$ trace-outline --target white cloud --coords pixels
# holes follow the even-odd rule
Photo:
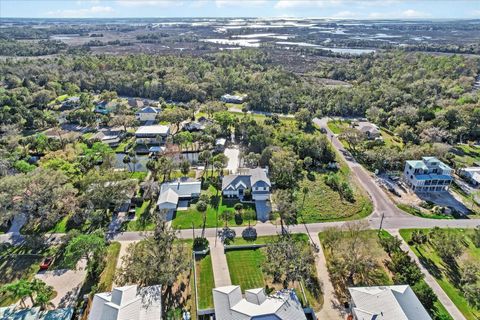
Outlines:
[[[285,9],[303,7],[321,7],[336,6],[340,5],[345,1],[339,0],[280,0],[273,6],[277,9]]]
[[[472,12],[470,12],[470,15],[473,16],[478,17],[476,16],[480,17],[480,10],[475,10]]]
[[[426,13],[411,9],[409,9],[402,12],[402,17],[409,18],[423,18],[431,16],[430,14]]]
[[[356,13],[351,11],[346,10],[348,11],[341,11],[334,14],[329,17],[334,18],[343,19],[352,18],[357,18],[360,16]]]
[[[373,12],[368,15],[368,18],[373,19],[397,19],[401,18],[412,19],[426,18],[431,17],[431,14],[411,9],[410,9],[400,12]]]
[[[184,3],[183,2],[168,0],[117,0],[116,3],[124,7],[144,7],[148,6],[153,7],[151,6],[161,7],[176,6],[180,6]]]
[[[114,11],[113,7],[107,6],[93,6],[89,8],[78,9],[74,10],[75,9],[56,10],[47,12],[47,15],[50,16],[62,18],[79,18],[95,16],[102,16],[111,15]]]
[[[215,3],[216,7],[220,8],[230,6],[245,7],[249,7],[260,6],[264,5],[269,1],[263,0],[247,0],[243,1],[233,0],[216,0]]]

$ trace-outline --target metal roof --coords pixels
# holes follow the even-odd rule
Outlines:
[[[412,290],[409,285],[398,285],[394,286],[357,287],[350,287],[349,290],[354,305],[353,310],[359,319],[366,320],[374,319],[379,320],[431,320],[431,318]]]

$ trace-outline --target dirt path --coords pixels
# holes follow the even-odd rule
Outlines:
[[[330,320],[339,319],[337,320],[344,319],[344,315],[342,313],[342,309],[339,303],[335,297],[335,293],[328,271],[326,261],[324,254],[318,235],[315,234],[311,235],[311,240],[319,249],[318,253],[315,254],[316,266],[317,272],[317,276],[322,285],[322,290],[324,298],[324,301],[322,309],[316,313],[317,319],[326,319]]]

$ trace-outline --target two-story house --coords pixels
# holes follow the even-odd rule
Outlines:
[[[416,192],[438,192],[447,190],[452,181],[452,169],[441,161],[434,157],[422,157],[422,160],[412,160],[406,161],[404,172],[404,180],[411,189]]]
[[[149,145],[150,144],[154,144],[158,145],[158,144],[163,142],[169,134],[170,130],[169,126],[161,125],[152,125],[150,126],[143,126],[139,127],[135,133],[137,143]]]
[[[266,169],[258,168],[253,169],[239,169],[238,174],[228,175],[222,178],[222,194],[226,197],[234,197],[242,199],[244,196],[247,189],[251,190],[252,199],[256,201],[258,200],[262,201],[269,200],[270,194],[271,182],[267,176]]]

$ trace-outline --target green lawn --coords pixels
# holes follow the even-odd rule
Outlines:
[[[198,295],[199,295],[198,299],[199,309],[204,309],[213,308],[213,298],[212,291],[215,286],[212,265],[211,260],[211,256],[208,254],[204,256],[196,256],[196,274],[198,283],[197,284]]]
[[[221,213],[224,211],[228,211],[232,213],[232,218],[228,220],[228,226],[247,226],[250,222],[246,219],[244,219],[240,216],[235,216],[234,205],[240,201],[237,200],[224,198],[220,195],[217,201],[216,190],[211,184],[210,187],[202,192],[208,194],[211,198],[211,202],[208,206],[206,213],[206,227],[209,228],[216,227],[218,222],[218,227],[222,227],[225,225],[225,221],[221,217]],[[172,227],[178,229],[188,229],[192,228],[192,223],[195,228],[201,228],[203,225],[204,213],[199,212],[196,208],[196,201],[193,201],[190,205],[189,209],[184,211],[177,211],[172,222]],[[244,204],[244,209],[250,208],[254,210],[255,206],[252,204]],[[256,225],[256,219],[252,219],[249,224]],[[212,203],[218,202],[219,200],[218,209]]]
[[[412,250],[419,258],[448,296],[468,320],[475,320],[480,318],[480,310],[476,310],[469,306],[462,294],[462,290],[452,270],[452,266],[446,264],[438,255],[433,247],[427,242],[426,244],[411,246]],[[476,248],[468,236],[473,230],[457,229],[449,229],[449,232],[459,233],[460,234],[465,235],[464,242],[466,246],[466,252],[462,257],[466,255],[475,260],[480,260],[480,248]],[[411,240],[412,234],[416,229],[403,229],[399,231],[401,235],[408,243]]]
[[[277,239],[278,237],[277,235],[267,236],[262,236],[258,237],[254,240],[247,240],[241,237],[241,235],[237,235],[237,237],[229,244],[231,245],[235,245],[256,244],[265,244],[273,241]],[[309,235],[297,233],[299,234],[290,234],[291,238],[295,241],[301,241],[308,242],[309,240],[308,236]]]
[[[264,253],[265,248],[253,248],[251,249],[230,249],[226,251],[227,263],[229,268],[231,280],[233,285],[240,285],[243,292],[248,289],[267,287],[278,290],[282,288],[282,284],[272,283],[272,277],[263,272],[262,265],[265,258]],[[323,296],[320,294],[315,294],[304,286],[308,303],[315,310],[320,310],[323,303]],[[254,244],[264,244],[276,240],[279,236],[263,236],[257,238]],[[307,245],[309,237],[305,234],[292,234],[292,241],[302,241]],[[300,286],[298,283],[294,287],[298,297],[305,304]],[[236,238],[232,245],[253,244],[241,238],[240,238]]]
[[[141,206],[135,208],[135,215],[136,219],[132,221],[127,222],[126,227],[126,231],[149,231],[154,230],[155,224],[149,212],[150,208],[150,200],[148,200],[143,202]]]
[[[335,134],[340,134],[346,129],[350,127],[349,123],[344,121],[338,120],[331,120],[327,122],[327,124],[328,128]]]
[[[117,153],[124,153],[129,144],[133,142],[134,140],[133,136],[132,138],[121,141],[117,147],[113,150]]]
[[[243,249],[241,250],[230,250],[226,252],[227,261],[230,272],[231,281],[233,285],[240,285],[243,293],[247,289],[260,288],[265,286],[264,275],[262,271],[262,267],[264,256],[261,249]]]
[[[98,286],[99,292],[111,291],[114,279],[117,262],[121,246],[119,242],[113,242],[107,247],[106,258],[106,264],[103,271],[100,275],[100,278]]]
[[[355,202],[351,203],[341,198],[339,192],[334,190],[325,184],[324,179],[325,174],[318,173],[314,173],[314,180],[309,180],[307,176],[301,181],[299,191],[305,187],[309,190],[304,201],[303,193],[298,192],[297,197],[297,205],[300,209],[300,215],[306,223],[323,221],[346,220],[350,220],[362,218],[367,216],[371,213],[373,208],[370,200],[363,190],[353,183],[353,179],[343,172],[338,172],[341,176],[350,181],[350,185],[354,191]]]
[[[396,205],[400,210],[401,210],[412,215],[417,216],[424,218],[435,219],[453,219],[455,218],[450,215],[439,214],[433,213],[425,213],[414,207],[410,205],[400,203]]]

